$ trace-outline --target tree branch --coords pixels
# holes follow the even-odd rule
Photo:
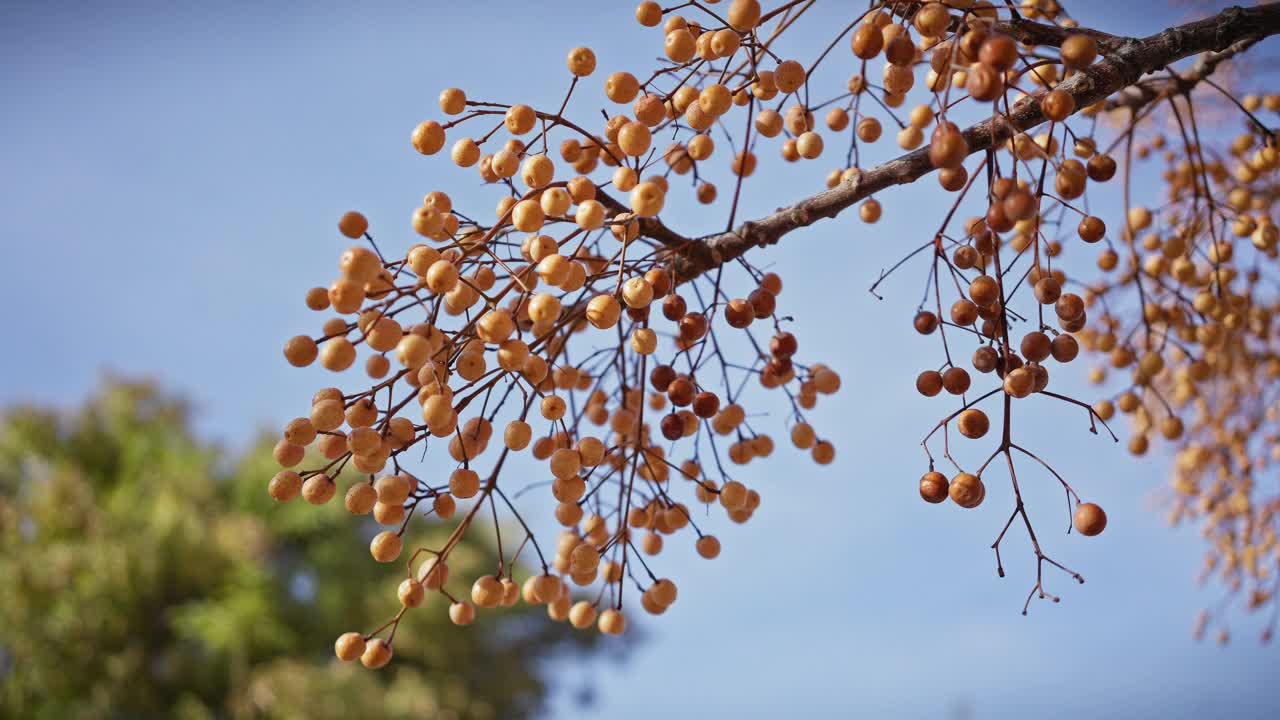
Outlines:
[[[788,233],[824,218],[833,218],[856,203],[891,186],[911,183],[934,170],[925,147],[881,164],[836,187],[814,195],[757,220],[745,222],[732,231],[690,240],[655,221],[642,224],[642,233],[668,246],[668,256],[676,282],[687,282],[746,253],[751,248],[775,244]],[[1102,60],[1070,76],[1057,87],[1073,96],[1077,108],[1084,108],[1136,83],[1145,75],[1200,52],[1222,52],[1246,40],[1256,41],[1280,32],[1280,3],[1245,8],[1233,7],[1210,17],[1170,28],[1144,39],[1109,37]],[[983,152],[1046,121],[1036,98],[1026,98],[1013,105],[1008,116],[997,116],[974,125],[964,131],[970,154]],[[1015,18],[1009,25],[1016,37],[1051,45],[1060,43],[1071,31]]]
[[[1094,39],[1101,53],[1106,54],[1115,50],[1124,43],[1133,39],[1083,27],[1068,28],[1054,24],[1043,23],[1025,18],[1010,5],[1011,16],[1008,20],[995,22],[990,26],[992,30],[1009,35],[1019,42],[1028,45],[1060,47],[1069,35],[1086,35]],[[893,14],[908,20],[926,3],[921,0],[914,0],[910,2],[894,3],[890,9]],[[960,29],[964,22],[963,17],[954,17],[949,28],[953,32]]]
[[[1237,41],[1222,51],[1207,53],[1185,72],[1170,77],[1156,78],[1135,84],[1123,90],[1108,100],[1104,107],[1104,112],[1124,108],[1137,110],[1164,97],[1175,94],[1185,94],[1213,74],[1219,65],[1245,51],[1264,38],[1260,35],[1251,35]]]
[[[668,247],[676,248],[689,243],[689,239],[670,229],[657,218],[637,218],[641,235],[655,240]],[[613,218],[622,213],[631,213],[630,208],[626,206],[602,190],[597,189],[596,198],[606,209],[609,217]]]

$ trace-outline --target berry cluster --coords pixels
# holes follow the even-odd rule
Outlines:
[[[1035,396],[1083,409],[1094,433],[1120,408],[1139,423],[1130,448],[1143,453],[1151,426],[1179,446],[1177,518],[1205,515],[1227,578],[1274,582],[1276,503],[1257,505],[1251,474],[1267,465],[1255,456],[1276,437],[1276,401],[1242,390],[1280,375],[1272,323],[1277,296],[1255,289],[1280,235],[1268,216],[1280,154],[1255,111],[1280,107],[1275,98],[1238,103],[1248,129],[1219,156],[1197,129],[1192,98],[1218,66],[1259,39],[1262,29],[1180,74],[1166,68],[1198,43],[1219,43],[1228,28],[1193,25],[1142,41],[1159,76],[1125,88],[1113,54],[1128,40],[1078,27],[1055,0],[1027,0],[1017,7],[978,0],[871,2],[808,64],[781,55],[782,38],[815,1],[791,0],[766,11],[757,0],[684,4],[693,18],[645,1],[634,12],[640,26],[659,29],[663,61],[647,73],[612,72],[604,78],[605,121],[574,121],[566,113],[577,90],[597,74],[596,55],[584,46],[568,53],[569,89],[556,109],[477,100],[455,87],[439,94],[444,120],[424,120],[410,134],[413,149],[473,170],[499,196],[490,218],[464,213],[438,188],[406,215],[420,241],[391,251],[395,225],[375,242],[366,217],[351,211],[338,221],[341,235],[363,242],[342,253],[333,283],[305,294],[310,309],[334,312],[317,335],[297,335],[284,346],[289,364],[345,372],[364,354],[365,388],[319,390],[307,415],[289,422],[275,452],[283,469],[269,484],[273,498],[325,504],[345,476],[345,506],[383,526],[369,547],[379,563],[408,558],[398,615],[371,633],[348,632],[337,640],[336,655],[377,668],[389,662],[398,619],[432,592],[448,597],[452,622],[469,625],[480,610],[522,602],[546,605],[550,618],[612,634],[624,632],[628,581],[648,613],[661,614],[677,600],[677,585],[650,567],[667,545],[691,545],[701,558],[717,558],[721,541],[698,526],[716,505],[734,524],[750,521],[762,495],[733,477],[736,468],[774,453],[774,440],[748,411],[766,389],[786,398],[790,444],[825,466],[836,453],[804,415],[842,383],[834,369],[804,359],[803,345],[778,313],[784,281],[747,260],[745,251],[856,204],[863,223],[877,223],[885,212],[874,192],[935,172],[947,209],[935,233],[873,284],[872,291],[911,258],[928,257],[926,294],[912,321],[917,332],[938,339],[943,361],[918,373],[916,389],[952,405],[923,440],[929,466],[918,486],[923,500],[974,509],[986,501],[993,460],[1004,456],[1014,506],[993,546],[1001,574],[1000,543],[1019,519],[1035,552],[1036,581],[1027,599],[1046,598],[1045,563],[1083,579],[1043,553],[1024,502],[1015,457],[1062,485],[1074,529],[1088,537],[1104,531],[1107,515],[1013,436],[1013,411]],[[757,153],[772,142],[785,162],[824,160],[841,137],[848,149],[826,176],[826,192],[735,228],[743,185],[762,165]],[[1056,392],[1050,378],[1084,348],[1131,370],[1131,387],[1095,405]],[[686,183],[698,204],[728,203],[726,231],[687,238],[661,220],[669,196]],[[450,579],[449,555],[486,514],[493,520],[500,560],[492,575]],[[1155,211],[1128,204],[1132,163],[1165,149],[1168,202]],[[517,508],[518,497],[533,490],[549,495],[562,533],[550,554]],[[1121,184],[1127,216],[1119,234],[1086,208],[1091,188]],[[426,515],[457,523],[443,546],[405,548],[410,523]],[[949,431],[981,441],[994,427],[1000,439],[983,463],[963,463],[952,454]],[[1102,281],[1067,276],[1066,248],[1097,249]],[[835,98],[817,99],[817,70],[852,66]],[[890,122],[902,156],[874,166],[864,164]],[[1150,119],[1165,111],[1178,119],[1182,145],[1168,148]],[[518,453],[542,467],[543,478],[516,477],[503,466]],[[1280,32],[1280,13],[1261,8],[1251,27]],[[500,513],[520,524],[514,552],[502,542]],[[951,477],[939,470],[929,443],[940,433]],[[537,557],[532,573],[516,581],[526,547]],[[426,453],[430,464],[410,470],[410,450]],[[1200,414],[1187,426],[1175,408],[1189,405]],[[717,188],[714,168],[724,168],[731,191]]]

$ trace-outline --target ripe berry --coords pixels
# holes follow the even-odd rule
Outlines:
[[[999,72],[1005,72],[1012,68],[1019,55],[1016,43],[1010,36],[1002,34],[991,34],[982,45],[979,51],[978,60],[983,64],[990,67]]]
[[[1071,362],[1078,354],[1079,350],[1079,346],[1075,338],[1068,334],[1060,334],[1053,339],[1051,345],[1051,355],[1057,361],[1063,363]]]
[[[493,608],[498,606],[502,601],[505,591],[499,579],[492,575],[486,575],[477,579],[471,588],[471,600],[477,606],[483,608]]]
[[[973,302],[978,305],[991,305],[999,299],[999,287],[996,281],[992,277],[985,275],[980,275],[971,282],[969,289],[969,295]]]
[[[1102,154],[1091,157],[1087,163],[1087,172],[1090,179],[1099,182],[1105,182],[1111,179],[1115,175],[1117,168],[1117,164],[1115,160],[1108,155]]]
[[[660,429],[663,437],[670,441],[674,441],[678,440],[684,436],[685,425],[682,417],[677,413],[672,412],[664,416],[660,422]]]
[[[314,505],[326,504],[336,492],[336,486],[332,479],[324,474],[316,474],[307,479],[302,485],[302,495],[307,502]]]
[[[370,543],[370,553],[376,561],[384,563],[393,561],[399,557],[402,547],[402,541],[399,535],[390,531],[384,531],[377,534]]]
[[[943,382],[943,386],[951,395],[962,395],[969,389],[971,382],[969,374],[963,368],[955,367],[950,367],[942,376]]]
[[[855,56],[863,60],[871,60],[878,56],[884,46],[883,35],[880,28],[871,23],[864,23],[858,26],[851,39],[851,47]]]
[[[578,629],[584,629],[590,626],[596,621],[597,613],[595,606],[585,599],[573,604],[569,612],[568,618],[571,625]]]
[[[1089,243],[1096,243],[1104,238],[1106,230],[1105,223],[1099,218],[1092,216],[1088,216],[1080,221],[1078,228],[1078,234],[1081,239]]]
[[[363,482],[352,486],[345,495],[345,506],[350,513],[357,515],[366,515],[372,511],[377,500],[377,492],[373,486]]]
[[[1093,503],[1084,503],[1078,506],[1074,514],[1074,527],[1084,536],[1096,536],[1105,530],[1107,520],[1106,515],[1101,507]]]
[[[761,8],[759,0],[733,0],[728,10],[727,18],[730,26],[738,32],[747,32],[755,28],[761,18]]]
[[[614,635],[620,634],[625,631],[626,623],[625,618],[621,610],[613,609],[609,609],[599,615],[598,626],[602,633]]]
[[[343,661],[352,661],[360,657],[365,652],[366,646],[366,642],[364,638],[360,633],[354,632],[347,632],[340,636],[335,642],[335,653],[338,658]]]
[[[947,479],[942,473],[931,471],[921,477],[919,485],[919,491],[922,498],[928,502],[936,504],[944,501],[948,497],[949,483]]]
[[[386,665],[390,662],[393,653],[391,645],[386,641],[380,638],[374,638],[368,642],[360,658],[362,665],[370,669],[377,669]]]
[[[398,587],[398,596],[402,605],[407,608],[414,608],[420,606],[425,599],[425,590],[422,584],[418,581],[412,578],[405,578]]]
[[[799,347],[795,337],[792,333],[783,331],[775,335],[770,342],[770,351],[774,356],[781,357],[791,357]]]
[[[989,429],[989,421],[987,416],[983,411],[973,408],[969,408],[960,413],[957,419],[957,426],[960,433],[969,439],[977,439],[983,437]]]
[[[1051,352],[1051,342],[1049,338],[1045,333],[1038,331],[1033,331],[1024,336],[1021,342],[1020,349],[1022,354],[1028,361],[1039,362],[1049,357]]]
[[[269,483],[268,491],[271,497],[279,502],[285,502],[291,500],[298,495],[304,483],[298,473],[289,470],[285,470],[276,474]]]
[[[696,545],[696,549],[699,555],[706,559],[713,559],[719,556],[721,545],[719,541],[716,537],[709,535],[704,535],[697,540]]]
[[[919,393],[927,397],[933,397],[939,394],[943,387],[943,377],[941,373],[933,370],[928,370],[920,373],[916,380],[916,388]]]
[[[692,405],[693,413],[702,419],[708,419],[718,414],[720,403],[719,397],[714,393],[705,391],[697,394],[694,398]]]
[[[948,491],[950,498],[958,505],[965,508],[973,508],[979,506],[985,497],[985,486],[977,476],[967,473],[960,473],[951,481]]]
[[[368,229],[368,222],[364,215],[358,212],[351,211],[344,214],[339,221],[339,228],[341,233],[349,238],[356,239],[362,237]]]
[[[1064,120],[1075,111],[1075,99],[1069,94],[1061,90],[1055,89],[1045,94],[1040,100],[1041,108],[1045,116],[1051,121],[1060,122]]]
[[[1065,39],[1060,48],[1060,53],[1065,66],[1072,69],[1087,67],[1096,59],[1098,52],[1097,43],[1090,37],[1083,34],[1072,34]]]
[[[449,616],[454,625],[462,626],[470,625],[474,621],[475,615],[475,607],[470,602],[464,601],[459,601],[451,604],[449,611]]]
[[[953,123],[947,122],[940,125],[934,130],[930,141],[929,156],[934,167],[952,169],[960,167],[969,152],[968,145],[963,135]]]
[[[925,335],[932,334],[936,329],[938,325],[938,320],[936,315],[931,312],[925,311],[919,311],[914,318],[913,324],[918,333]]]

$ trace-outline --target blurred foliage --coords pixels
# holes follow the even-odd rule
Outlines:
[[[399,608],[394,590],[406,571],[402,561],[381,567],[368,556],[367,543],[377,527],[348,516],[339,497],[322,507],[274,504],[264,488],[275,470],[267,438],[236,463],[192,437],[187,406],[150,385],[112,382],[72,415],[36,408],[12,408],[0,422],[0,716],[30,718],[407,718],[522,718],[537,712],[548,691],[545,657],[555,653],[591,651],[594,637],[546,620],[544,609],[519,606],[466,629],[449,624],[444,599],[436,595],[408,615],[395,636],[395,661],[378,672],[333,658],[333,640],[345,630],[372,631]],[[450,558],[456,578],[476,577],[496,566],[494,550],[472,542]],[[412,548],[445,528],[420,522],[425,530],[406,544]]]

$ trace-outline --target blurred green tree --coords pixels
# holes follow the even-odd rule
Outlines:
[[[340,497],[320,509],[300,503],[277,505],[266,495],[266,481],[276,470],[266,438],[237,463],[192,436],[187,405],[148,383],[110,382],[74,414],[27,407],[9,410],[0,423],[0,716],[31,718],[424,718],[522,718],[537,712],[549,691],[543,661],[550,654],[592,651],[593,634],[573,633],[543,617],[544,609],[516,606],[495,620],[457,629],[447,619],[447,606],[438,595],[409,614],[395,639],[396,661],[378,672],[335,660],[331,643],[342,631],[370,631],[386,619],[405,565],[380,566],[352,548],[366,545],[376,528],[345,514]],[[449,562],[461,577],[475,577],[497,565],[494,549],[469,541]]]

